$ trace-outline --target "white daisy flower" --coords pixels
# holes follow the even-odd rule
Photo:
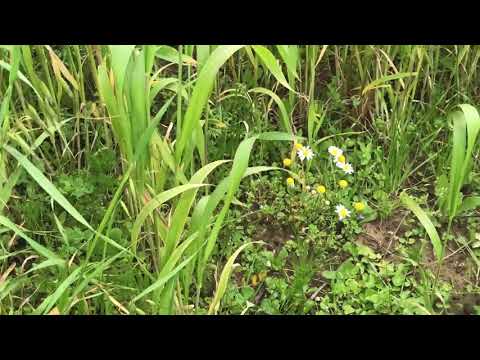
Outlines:
[[[340,149],[340,148],[333,146],[329,146],[328,148],[328,152],[336,159],[343,154],[343,150]]]
[[[338,216],[340,221],[342,221],[346,218],[350,216],[350,211],[344,206],[340,204],[341,205],[337,205],[336,208],[335,212],[336,212]]]
[[[346,165],[345,163],[342,169],[345,173],[346,174],[352,174],[354,171],[352,165],[350,163],[346,163]]]
[[[314,154],[310,147],[308,146],[304,147],[303,147],[297,151],[297,154],[301,161],[304,161],[305,159],[310,160],[313,158]]]

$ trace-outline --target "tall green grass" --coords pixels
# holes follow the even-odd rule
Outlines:
[[[291,141],[300,135],[318,151],[323,141],[332,137],[331,129],[342,129],[351,134],[363,131],[383,150],[382,170],[384,191],[394,198],[405,188],[430,182],[422,176],[429,171],[439,173],[439,206],[451,225],[455,217],[480,205],[479,195],[463,197],[462,186],[472,182],[480,123],[479,115],[473,106],[456,104],[474,103],[480,49],[476,46],[419,46],[219,45],[182,45],[175,48],[166,45],[64,46],[0,46],[0,221],[3,229],[26,240],[31,251],[42,259],[31,272],[50,267],[58,279],[58,285],[33,311],[39,314],[47,313],[56,307],[63,313],[72,312],[80,306],[78,299],[102,279],[104,273],[125,259],[142,274],[143,280],[136,283],[136,291],[123,313],[148,310],[160,314],[183,313],[182,306],[195,296],[198,309],[207,278],[207,269],[219,240],[222,227],[244,178],[266,171],[280,171],[275,166],[249,166],[259,144],[266,141]],[[57,205],[94,235],[81,246],[87,252],[79,263],[72,265],[10,218],[7,209],[18,180],[25,174],[34,180]],[[85,166],[88,154],[98,142],[117,151],[119,184],[98,226],[93,227],[55,185],[52,176],[65,162],[74,162],[79,170]],[[247,129],[227,156],[210,158],[215,142],[217,117],[223,118],[224,102],[243,96],[255,116],[233,119]],[[442,243],[427,215],[403,193],[400,198],[426,228],[438,259],[442,259]],[[218,314],[232,268],[245,243],[227,260],[208,312]],[[122,246],[109,236],[112,224],[124,216],[132,225],[127,246]],[[443,165],[448,154],[444,134],[450,133],[447,122],[434,121],[447,112],[451,113],[453,136],[449,173],[444,173]],[[6,300],[14,290],[15,281],[8,281],[3,287],[0,297]],[[106,255],[108,245],[119,251],[115,256]],[[237,84],[248,85],[243,94],[234,89]],[[153,267],[148,269],[142,257],[146,254]],[[66,128],[73,124],[73,135],[67,135]],[[62,224],[56,217],[58,230],[62,234]],[[48,142],[52,152],[44,151]],[[100,250],[101,258],[93,257]]]

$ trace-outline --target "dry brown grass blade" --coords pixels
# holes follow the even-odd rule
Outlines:
[[[112,296],[110,294],[106,293],[110,301],[123,313],[127,315],[131,314],[130,313],[125,307]]]
[[[78,92],[79,88],[79,87],[77,82],[70,72],[68,70],[64,64],[57,55],[56,55],[51,47],[47,45],[45,45],[49,53],[52,63],[52,67],[54,72],[57,77],[61,77],[60,76],[61,73],[71,84]]]
[[[12,272],[16,265],[16,264],[14,261],[9,267],[0,277],[0,285],[4,283],[6,280],[9,274]]]
[[[58,308],[56,307],[52,309],[47,315],[61,315],[61,314]]]

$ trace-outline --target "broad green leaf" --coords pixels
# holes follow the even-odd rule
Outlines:
[[[458,206],[459,202],[458,196],[463,182],[462,173],[462,166],[465,160],[466,142],[466,126],[465,119],[461,112],[458,111],[451,114],[454,128],[453,133],[452,159],[450,172],[449,195],[448,201],[449,215],[452,219]]]
[[[298,46],[296,45],[277,45],[277,48],[283,60],[287,66],[288,72],[289,72],[297,79],[298,79],[297,70],[297,65],[299,57],[298,50]]]
[[[295,90],[291,88],[283,73],[281,68],[278,63],[275,57],[266,47],[259,45],[251,45],[253,49],[268,69],[277,80],[281,84],[289,90],[295,93]]]
[[[226,46],[217,47],[211,54],[200,72],[197,81],[193,90],[189,104],[184,118],[180,137],[177,141],[175,148],[176,161],[179,165],[184,150],[187,143],[191,138],[192,132],[199,122],[203,111],[213,87],[214,81],[221,66],[237,51],[243,47],[243,45],[234,45]]]
[[[124,115],[122,103],[118,103],[112,86],[109,79],[105,62],[98,67],[98,77],[99,93],[103,102],[105,102],[109,115],[112,121],[112,126],[114,134],[116,137],[122,153],[130,160],[134,151],[133,150],[133,142],[131,136],[131,127],[129,122]],[[119,99],[122,99],[121,95]]]
[[[157,80],[153,82],[150,92],[150,102],[154,102],[153,101],[160,91],[164,89],[168,89],[173,91],[177,94],[178,83],[178,79],[169,77],[170,78],[162,78]],[[186,88],[182,88],[182,95],[187,101],[188,99],[188,95],[185,89]]]
[[[477,111],[473,106],[466,104],[459,105],[460,110],[450,114],[453,124],[453,141],[451,157],[451,164],[446,205],[450,224],[453,219],[462,210],[462,196],[461,189],[464,184],[469,171],[473,152],[480,128],[480,117]],[[466,206],[468,207],[473,204],[471,199]]]
[[[365,87],[362,92],[362,95],[364,95],[369,91],[379,87],[384,87],[389,85],[384,85],[384,83],[395,80],[402,79],[408,77],[416,76],[419,74],[416,72],[407,72],[405,73],[399,73],[382,77],[382,78],[377,79],[372,82]]]
[[[208,58],[210,54],[210,45],[198,45],[196,46],[197,56],[197,61],[199,70],[201,70],[204,64]]]
[[[156,52],[156,56],[162,59],[172,63],[178,64],[179,62],[179,55],[178,50],[170,46],[164,45],[163,45],[158,48]],[[182,55],[182,62],[187,65],[190,65],[195,66],[197,62],[191,57],[187,55],[183,54]]]
[[[408,209],[412,211],[419,220],[424,227],[431,241],[436,258],[440,261],[443,257],[443,252],[442,243],[435,227],[428,216],[408,194],[403,191],[400,196],[401,201]]]
[[[112,68],[114,73],[116,85],[115,83],[116,90],[122,93],[123,89],[124,80],[126,73],[126,69],[133,51],[134,51],[135,45],[110,45],[109,47],[111,54]]]

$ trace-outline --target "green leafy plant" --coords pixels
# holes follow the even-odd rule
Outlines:
[[[453,141],[451,153],[451,164],[448,178],[444,175],[440,176],[438,180],[438,185],[440,196],[439,200],[440,208],[448,218],[449,229],[454,218],[461,213],[475,208],[480,206],[480,197],[476,196],[464,197],[461,191],[463,185],[469,181],[469,177],[472,167],[472,157],[474,149],[480,129],[480,117],[477,110],[472,106],[467,104],[459,105],[459,109],[450,114],[453,126]]]

